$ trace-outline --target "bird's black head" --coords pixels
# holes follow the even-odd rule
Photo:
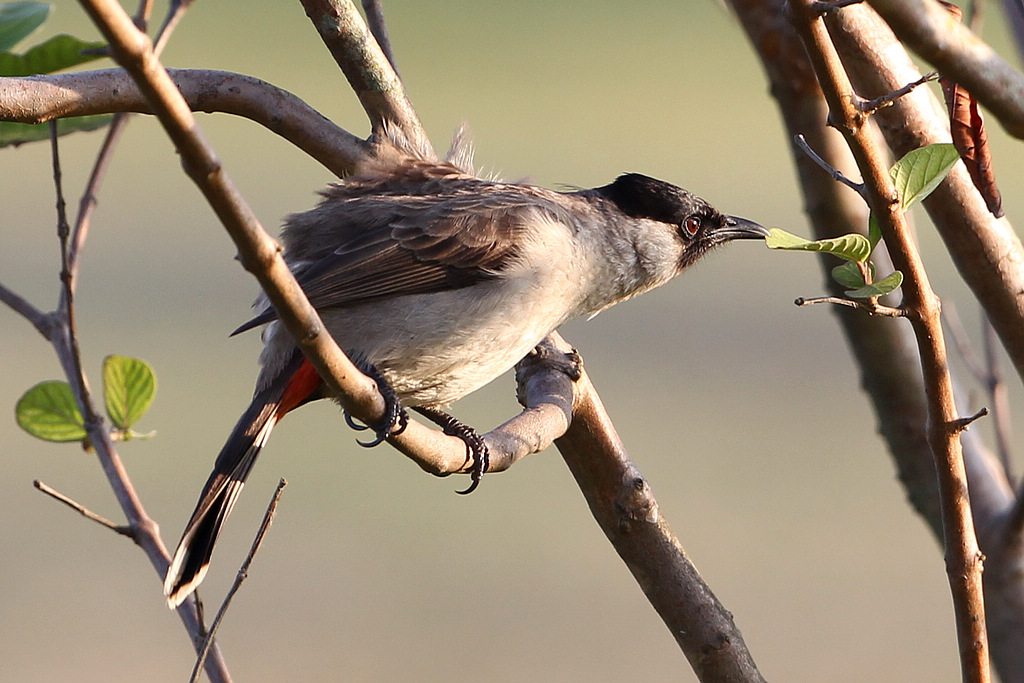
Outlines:
[[[767,229],[749,220],[723,214],[699,197],[675,185],[636,173],[622,174],[611,184],[598,189],[599,193],[611,201],[628,217],[654,220],[675,226],[677,234],[685,246],[683,267],[694,261],[708,249],[718,244],[737,239],[763,239],[769,234]]]

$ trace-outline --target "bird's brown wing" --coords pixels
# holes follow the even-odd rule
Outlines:
[[[294,268],[297,279],[315,308],[345,307],[396,296],[436,292],[465,287],[498,274],[518,253],[517,247],[526,230],[527,220],[539,208],[557,212],[559,208],[555,202],[524,201],[523,192],[518,188],[484,194],[462,193],[447,197],[392,197],[370,196],[339,202],[332,213],[322,205],[315,209],[319,239],[329,236],[341,244],[328,254]],[[276,312],[269,307],[236,330],[235,334],[276,319]],[[304,219],[302,214],[292,218],[290,239],[296,239],[296,222]],[[325,226],[327,220],[336,221],[336,225]]]

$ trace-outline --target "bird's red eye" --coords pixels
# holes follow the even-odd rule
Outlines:
[[[684,220],[681,227],[683,228],[684,234],[687,238],[693,238],[699,230],[701,226],[701,222],[699,218],[695,216],[691,216]]]

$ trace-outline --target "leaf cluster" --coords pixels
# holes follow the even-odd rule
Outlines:
[[[156,380],[154,372],[144,360],[110,354],[103,361],[104,400],[106,411],[114,427],[114,435],[120,440],[151,437],[153,433],[139,434],[130,429],[148,410],[155,396]],[[16,419],[19,426],[31,435],[44,440],[56,442],[81,442],[88,445],[84,419],[76,403],[72,389],[67,382],[54,380],[40,382],[25,392],[16,404]]]
[[[766,239],[767,246],[772,249],[828,253],[847,261],[832,270],[832,278],[846,289],[846,296],[857,299],[873,299],[895,291],[902,284],[903,274],[897,270],[880,280],[874,280],[874,268],[868,259],[881,238],[881,232],[876,217],[870,215],[867,236],[856,233],[820,240],[808,240],[774,227]],[[953,144],[939,143],[913,150],[894,164],[889,172],[899,199],[901,210],[905,211],[924,199],[941,183],[959,158],[957,151]]]

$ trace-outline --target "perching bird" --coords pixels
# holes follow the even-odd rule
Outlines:
[[[674,185],[630,172],[599,188],[561,193],[534,186],[480,179],[450,162],[427,161],[391,150],[342,183],[326,189],[317,208],[287,218],[282,237],[289,266],[340,347],[375,377],[394,408],[389,424],[375,428],[379,441],[405,424],[403,405],[420,409],[432,419],[444,421],[444,407],[502,375],[563,323],[598,311],[668,282],[716,245],[735,239],[763,239],[768,231],[757,223],[722,214],[700,198]],[[313,367],[307,362],[263,298],[257,316],[235,332],[268,323],[254,398],[224,445],[175,553],[164,584],[169,606],[177,607],[205,577],[215,541],[259,453],[277,422],[288,412],[312,400],[331,397]],[[462,434],[473,448],[473,488],[486,467],[486,454],[468,427]]]

